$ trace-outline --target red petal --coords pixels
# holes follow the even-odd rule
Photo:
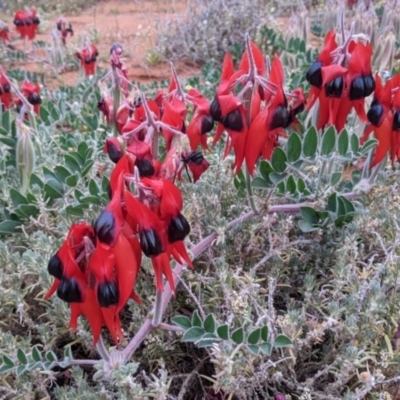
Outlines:
[[[221,81],[225,80],[229,80],[232,75],[233,75],[234,71],[234,67],[232,59],[229,53],[227,52],[225,55],[223,62],[221,76]]]
[[[168,254],[165,252],[151,259],[156,279],[156,285],[157,291],[163,291],[164,287],[162,279],[162,274],[166,277],[171,287],[172,291],[175,291],[175,285],[173,277]]]
[[[241,105],[241,101],[236,97],[230,94],[226,95],[224,95],[218,96],[218,100],[220,105],[222,116],[224,116],[236,109]]]
[[[257,73],[262,76],[264,76],[266,70],[266,66],[264,57],[261,51],[256,44],[251,41],[250,42],[250,46],[255,65],[257,69]],[[239,66],[239,70],[249,72],[250,67],[249,62],[249,57],[247,49],[244,53]]]
[[[100,307],[98,306],[96,297],[93,289],[88,288],[86,297],[85,302],[80,304],[80,311],[78,315],[83,314],[88,321],[92,331],[94,343],[95,345],[98,341],[100,336],[101,330],[103,323],[103,318]],[[72,308],[73,306],[71,304],[71,317],[70,326],[74,329],[76,329],[76,314],[78,313],[78,309],[74,308],[74,311]]]
[[[129,242],[125,236],[122,233],[118,238],[112,250],[115,257],[115,265],[118,285],[119,293],[119,300],[116,312],[119,313],[125,305],[131,296],[135,284],[138,271],[138,266],[136,263],[136,256]]]
[[[392,128],[391,118],[385,118],[380,127],[375,127],[375,136],[378,141],[378,144],[375,150],[374,157],[371,164],[371,168],[378,164],[378,163],[382,161],[385,156],[390,149],[391,145]]]
[[[114,281],[114,268],[116,260],[114,255],[111,249],[108,245],[103,244],[98,240],[96,247],[89,261],[89,270],[94,276],[96,280],[96,290],[99,283],[103,283],[107,281]]]
[[[51,287],[44,297],[44,299],[48,299],[49,298],[54,294],[58,287],[60,281],[57,279],[55,279]]]
[[[370,43],[364,44],[360,42],[355,43],[355,44],[351,54],[348,67],[349,73],[357,75],[364,74],[371,74],[371,67],[372,47]]]
[[[270,111],[266,108],[257,115],[251,125],[248,132],[247,137],[245,148],[245,154],[246,164],[249,171],[252,176],[253,174],[255,165],[261,153],[261,151],[268,137],[267,123],[267,119]]]
[[[190,268],[193,268],[193,264],[191,259],[190,259],[183,241],[176,241],[178,242],[174,242],[171,246],[171,252],[173,256],[178,263],[182,264],[186,263]]]
[[[347,73],[347,69],[343,67],[336,64],[332,64],[334,65],[325,66],[321,68],[322,77],[323,81],[323,85],[325,85],[335,79],[346,74]]]

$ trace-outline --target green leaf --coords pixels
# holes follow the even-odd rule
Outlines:
[[[286,189],[289,193],[293,195],[296,191],[297,188],[296,183],[292,175],[291,174],[287,180],[286,185]]]
[[[258,329],[253,330],[249,335],[247,339],[247,342],[250,344],[254,345],[258,343],[261,337],[261,328],[256,328]]]
[[[66,348],[65,346],[64,353],[64,358],[68,358],[70,360],[74,359],[73,358],[73,356],[71,346],[67,346]]]
[[[37,175],[33,173],[31,176],[30,184],[31,188],[33,185],[37,185],[42,189],[44,184],[43,183],[43,182]]]
[[[256,177],[251,181],[251,185],[253,188],[260,189],[268,189],[270,186],[267,181],[260,177]]]
[[[228,340],[229,338],[229,328],[227,324],[226,324],[219,326],[217,329],[217,333],[220,338],[224,340]]]
[[[318,137],[317,132],[314,126],[311,126],[308,130],[304,137],[303,150],[303,155],[306,157],[311,158],[315,156],[317,150],[318,142]]]
[[[303,179],[302,178],[298,178],[297,185],[298,190],[300,193],[304,193],[305,189],[306,189],[306,185]]]
[[[290,136],[287,143],[287,158],[289,162],[295,162],[300,158],[302,149],[302,145],[301,140],[298,134],[294,132]]]
[[[81,206],[81,205],[76,206],[68,205],[65,210],[68,214],[83,217],[85,212],[85,211]]]
[[[71,187],[75,187],[77,185],[78,181],[79,178],[77,174],[73,174],[75,175],[70,175],[65,181],[66,185],[70,186]]]
[[[82,197],[78,200],[82,203],[89,204],[101,205],[102,203],[100,198],[96,196],[84,196],[86,197]]]
[[[349,140],[348,133],[346,129],[344,129],[340,134],[338,140],[338,151],[341,156],[343,156],[347,154],[347,152],[349,145]]]
[[[192,315],[192,326],[195,327],[202,327],[202,321],[199,315],[198,310],[195,310]]]
[[[346,198],[342,196],[339,196],[338,199],[339,200],[342,205],[343,203],[344,209],[344,214],[353,213],[355,213],[355,208],[352,202]]]
[[[193,326],[193,327],[186,331],[182,338],[182,341],[185,342],[195,342],[199,340],[204,334],[205,333],[203,329],[202,328],[197,326]]]
[[[261,352],[268,356],[270,356],[272,352],[272,345],[269,343],[263,343],[259,345]]]
[[[319,229],[319,227],[308,222],[304,220],[300,220],[298,223],[300,228],[302,232],[307,233],[314,231],[318,229]]]
[[[6,373],[14,369],[14,366],[8,366],[4,364],[3,363],[0,367],[0,373]]]
[[[192,325],[191,321],[188,317],[179,315],[181,316],[179,316],[173,317],[171,320],[174,324],[186,330],[192,327]]]
[[[279,174],[274,172],[270,174],[270,180],[271,180],[273,184],[277,185],[282,182],[283,184],[283,180],[289,175],[286,173]]]
[[[14,189],[10,189],[10,196],[14,207],[17,207],[22,204],[23,205],[29,204],[29,203],[26,197],[24,196],[18,191]]]
[[[263,341],[267,341],[268,339],[268,332],[269,334],[268,328],[267,326],[263,326],[261,329],[261,338]]]
[[[342,174],[341,172],[334,172],[333,174],[332,172],[331,181],[331,185],[333,186],[335,185],[340,181]]]
[[[355,154],[358,154],[359,148],[359,141],[358,137],[354,132],[351,136],[350,143],[352,152]]]
[[[305,221],[312,225],[317,224],[318,224],[320,218],[319,217],[318,212],[311,207],[306,206],[300,208],[301,215]]]
[[[86,142],[80,142],[77,149],[78,152],[83,159],[86,159],[86,155],[88,148],[88,146]]]
[[[332,212],[332,213],[336,213],[338,206],[337,198],[337,194],[335,193],[333,193],[328,199],[326,210]]]
[[[5,235],[12,234],[18,231],[19,226],[20,228],[21,222],[19,221],[9,220],[5,220],[0,223],[0,235]]]
[[[66,168],[63,166],[59,165],[54,168],[54,172],[56,176],[59,180],[60,182],[65,183],[67,178],[70,176],[71,176],[71,171],[70,171]]]
[[[88,186],[89,192],[92,196],[98,196],[100,191],[100,190],[97,184],[94,180],[95,179],[91,179]]]
[[[22,364],[25,365],[29,362],[28,361],[27,357],[25,353],[22,349],[18,348],[17,353],[17,357],[18,361]]]
[[[215,320],[213,314],[208,314],[203,323],[203,327],[207,333],[214,333],[215,331],[216,325]]]
[[[276,147],[272,155],[271,160],[271,164],[275,172],[279,173],[283,173],[286,169],[286,162],[287,160],[285,152],[279,147]]]
[[[269,176],[271,172],[274,172],[274,170],[268,161],[263,160],[260,162],[260,166],[259,170],[261,175],[264,180],[271,184],[273,183],[269,181]]]
[[[364,144],[361,150],[362,155],[363,154],[367,154],[371,149],[377,145],[378,141],[375,139],[371,139],[364,143]]]
[[[206,333],[196,342],[196,346],[200,348],[209,347],[213,345],[215,343],[219,341],[218,337],[214,334],[210,333]]]
[[[94,161],[90,160],[92,161],[87,162],[81,172],[81,176],[84,177],[90,172],[93,167],[94,163]]]
[[[62,198],[64,194],[64,190],[63,186],[58,180],[54,179],[49,179],[45,184],[43,189],[44,189],[45,194],[49,197],[54,199],[58,198]]]
[[[234,331],[233,331],[231,335],[231,339],[237,344],[239,344],[243,343],[244,339],[244,332],[243,328],[239,328]]]
[[[325,132],[323,135],[321,149],[321,154],[324,156],[328,156],[331,154],[335,147],[336,139],[336,131],[334,127],[330,126]]]
[[[64,155],[65,164],[67,165],[68,169],[75,173],[80,173],[81,171],[81,167],[78,161],[70,154],[65,154],[67,155]]]
[[[285,335],[281,335],[283,334],[279,335],[275,338],[274,344],[273,346],[278,348],[282,348],[287,347],[292,345],[292,341]]]
[[[33,360],[36,362],[40,362],[42,361],[42,357],[40,352],[36,346],[35,345],[32,349],[31,355]]]
[[[52,351],[47,351],[45,355],[45,358],[50,362],[57,362],[58,359],[57,358],[56,354]]]
[[[26,371],[27,367],[26,365],[21,365],[17,367],[16,370],[16,375],[19,376],[20,376]]]
[[[253,354],[257,356],[258,355],[260,351],[260,347],[258,345],[254,345],[251,344],[247,345],[248,350]]]
[[[4,364],[9,367],[14,367],[14,364],[13,360],[9,357],[7,355],[3,354],[2,357],[3,364]]]

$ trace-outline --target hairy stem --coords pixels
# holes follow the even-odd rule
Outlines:
[[[109,361],[109,354],[105,346],[102,336],[100,335],[99,339],[96,345],[96,349],[99,354],[104,361]]]
[[[374,168],[369,179],[369,183],[372,184],[375,182],[377,176],[381,169],[385,167],[387,161],[388,155],[387,153],[386,155],[382,161]]]
[[[118,137],[119,133],[117,129],[117,123],[116,118],[117,116],[117,112],[120,105],[120,100],[121,94],[119,85],[119,83],[120,85],[119,78],[116,66],[112,65],[113,89],[113,116],[112,120],[113,128],[113,133],[114,137]]]
[[[162,308],[163,292],[159,291],[157,291],[156,296],[156,300],[153,313],[152,323],[153,327],[158,327],[161,322],[162,316],[162,312],[163,314]]]

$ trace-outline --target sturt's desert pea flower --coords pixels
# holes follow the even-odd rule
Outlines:
[[[389,152],[393,169],[396,161],[400,161],[400,74],[395,75],[384,84],[377,73],[375,79],[376,85],[373,101],[367,114],[367,118],[370,123],[365,130],[365,131],[360,143],[364,143],[370,134],[374,133],[375,137],[378,141],[370,167],[371,168],[380,163]]]
[[[38,17],[34,8],[31,8],[31,10],[16,10],[14,18],[14,24],[16,27],[16,29],[20,35],[21,39],[25,39],[32,40],[35,38],[38,28],[40,21]]]
[[[96,66],[97,58],[99,54],[97,48],[94,44],[90,43],[90,44],[83,48],[79,51],[75,53],[75,56],[80,60],[81,68],[83,68],[86,77],[87,76],[95,75],[96,71]]]

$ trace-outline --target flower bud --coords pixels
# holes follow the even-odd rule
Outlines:
[[[25,194],[29,186],[31,174],[32,174],[35,166],[35,151],[30,130],[25,124],[17,125],[17,130],[18,138],[16,148],[16,163],[19,175],[21,180],[22,189]]]

